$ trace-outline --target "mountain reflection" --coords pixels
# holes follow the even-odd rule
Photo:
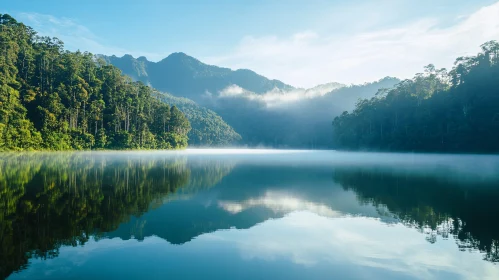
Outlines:
[[[388,224],[399,223],[420,231],[428,241],[434,243],[440,238],[454,236],[460,249],[483,252],[485,261],[498,262],[499,226],[494,222],[498,220],[499,178],[491,175],[498,165],[495,161],[482,175],[476,170],[466,175],[448,161],[437,168],[429,167],[425,169],[413,159],[405,164],[383,165],[342,164],[338,160],[331,164],[324,160],[314,164],[302,164],[302,156],[291,155],[270,163],[262,163],[235,156],[218,158],[208,155],[203,157],[172,153],[54,153],[4,154],[0,155],[0,275],[5,277],[28,266],[30,258],[57,258],[60,247],[84,245],[91,239],[115,238],[144,240],[148,236],[156,236],[174,244],[184,244],[203,234],[232,228],[247,229],[271,219],[280,219],[300,210],[325,218],[334,219],[350,216],[372,217]],[[432,159],[423,159],[425,164]]]

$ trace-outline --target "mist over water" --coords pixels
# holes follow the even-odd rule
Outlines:
[[[399,153],[349,152],[329,150],[308,150],[260,148],[256,149],[236,148],[213,149],[209,148],[197,148],[180,151],[132,151],[118,152],[114,151],[94,152],[73,152],[73,154],[84,157],[104,160],[118,160],[129,159],[133,160],[144,159],[165,160],[172,161],[182,159],[187,159],[193,162],[198,161],[229,161],[240,164],[267,165],[316,166],[336,168],[353,167],[365,169],[375,169],[391,173],[405,173],[409,172],[414,175],[423,175],[437,178],[444,177],[450,180],[477,179],[488,181],[499,181],[499,156],[493,155],[475,155]],[[48,156],[53,153],[44,154]]]
[[[220,278],[255,279],[264,273],[275,279],[322,279],[331,277],[345,279],[433,279],[498,279],[499,228],[495,224],[499,216],[499,156],[373,153],[308,150],[228,149],[189,149],[182,151],[116,151],[55,153],[0,153],[1,212],[0,227],[3,231],[0,273],[10,279],[54,279],[83,278],[162,279],[170,277],[187,279]]]
[[[481,180],[493,182],[499,182],[499,156],[493,155],[466,155],[444,154],[396,153],[350,152],[327,150],[274,149],[270,148],[251,149],[237,148],[213,149],[201,149],[188,149],[184,151],[160,152],[156,151],[146,152],[129,152],[126,156],[138,157],[146,155],[156,158],[169,157],[186,157],[192,160],[224,161],[228,160],[240,164],[266,165],[317,166],[335,168],[352,168],[371,169],[391,173],[410,173],[414,175],[423,175],[428,177],[443,178],[450,180]],[[112,154],[105,155],[124,156],[120,153]]]

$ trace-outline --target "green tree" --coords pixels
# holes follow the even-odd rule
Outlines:
[[[379,93],[372,99],[359,101],[354,111],[337,116],[333,122],[334,142],[336,148],[402,151],[492,153],[499,153],[499,42],[491,41],[482,45],[482,50],[477,56],[457,58],[453,69],[448,72],[444,69],[437,70],[433,65],[426,66],[424,73],[417,74],[413,79],[402,81],[393,89]]]
[[[173,149],[186,147],[190,123],[178,109],[174,110],[174,118],[170,117],[171,111],[169,106],[160,102],[155,95],[153,89],[141,83],[134,82],[115,67],[107,64],[102,60],[95,60],[95,56],[89,53],[64,51],[63,43],[58,38],[38,37],[35,31],[7,15],[0,15],[0,49],[4,51],[0,57],[0,150],[32,150],[37,149],[58,150],[109,149],[162,148]],[[170,137],[165,137],[165,133],[170,133]]]

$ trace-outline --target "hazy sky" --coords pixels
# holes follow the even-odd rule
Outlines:
[[[204,1],[128,0],[46,1],[36,0],[3,0],[0,9],[0,13],[8,13],[45,35],[56,36],[65,42],[68,49],[120,56],[127,53],[137,56],[143,55],[156,62],[173,52],[182,51],[207,63],[233,68],[248,68],[268,77],[278,79],[295,86],[308,87],[327,82],[360,83],[376,80],[385,76],[408,78],[421,71],[424,65],[433,63],[438,67],[450,68],[455,58],[464,55],[472,55],[479,51],[479,45],[489,40],[499,40],[499,0],[347,0],[242,0],[238,1],[220,0]]]

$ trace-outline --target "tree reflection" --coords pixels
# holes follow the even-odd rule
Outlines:
[[[460,250],[479,250],[485,253],[484,259],[493,262],[499,262],[499,227],[496,222],[499,218],[499,207],[497,203],[499,199],[499,182],[483,180],[471,183],[463,181],[457,183],[433,176],[420,176],[412,175],[408,172],[402,173],[394,173],[387,170],[377,170],[373,168],[338,168],[333,173],[333,180],[342,185],[345,190],[351,190],[355,191],[360,202],[374,205],[381,208],[386,207],[393,216],[409,227],[413,227],[426,234],[426,239],[432,243],[437,242],[437,235],[446,238],[450,235],[455,236]]]
[[[14,271],[25,268],[30,258],[50,258],[57,257],[60,246],[74,246],[85,244],[92,235],[98,239],[106,232],[116,229],[118,225],[130,219],[132,215],[138,216],[147,211],[151,205],[156,205],[172,192],[189,183],[191,172],[184,160],[172,160],[144,157],[117,157],[103,155],[97,156],[87,153],[42,154],[1,154],[0,159],[0,277],[6,277]]]

